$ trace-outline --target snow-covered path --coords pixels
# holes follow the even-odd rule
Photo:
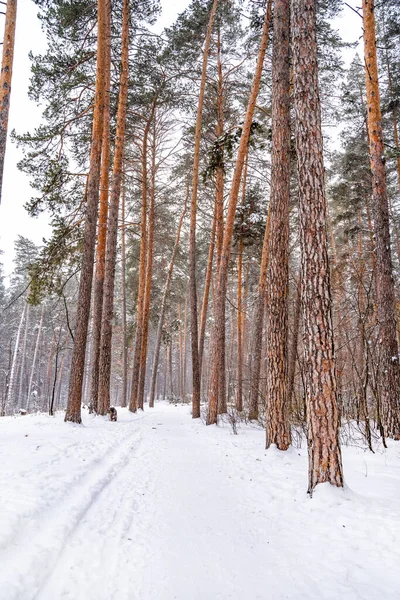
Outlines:
[[[398,569],[400,558],[400,445],[392,444],[388,451],[371,454],[355,448],[344,450],[345,473],[348,486],[344,491],[321,485],[311,501],[305,494],[307,469],[305,449],[281,453],[273,449],[264,451],[264,432],[244,426],[235,437],[228,426],[206,428],[201,422],[191,420],[188,406],[161,405],[136,417],[120,409],[117,424],[86,414],[83,427],[63,424],[61,415],[53,419],[43,415],[0,420],[1,493],[0,536],[0,600],[258,600],[376,600],[399,600]]]

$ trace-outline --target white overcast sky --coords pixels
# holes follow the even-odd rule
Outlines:
[[[45,215],[35,219],[30,218],[23,207],[32,194],[28,178],[15,167],[22,156],[20,151],[9,139],[6,153],[2,200],[0,208],[0,249],[4,251],[4,255],[0,257],[0,262],[3,262],[6,276],[10,274],[13,268],[14,242],[18,234],[29,238],[39,245],[44,237],[49,236],[49,228]],[[30,74],[29,52],[40,53],[45,51],[46,41],[37,18],[37,10],[32,0],[18,0],[17,26],[9,124],[9,133],[15,128],[19,133],[31,130],[40,123],[41,108],[28,99],[28,89]],[[342,17],[335,23],[345,41],[356,42],[361,36],[361,19],[350,8],[345,7]],[[189,0],[162,0],[163,12],[158,25],[160,29],[171,24],[179,13],[188,5]],[[345,60],[348,64],[354,55],[354,50],[346,52]],[[357,6],[357,0],[349,0],[348,5]],[[4,25],[0,20],[0,31]],[[0,19],[4,21],[4,17],[0,15]]]

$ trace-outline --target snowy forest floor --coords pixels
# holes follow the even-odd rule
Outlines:
[[[84,413],[83,426],[65,425],[61,413],[54,418],[41,414],[0,419],[0,497],[0,600],[285,600],[399,600],[400,530],[400,442],[373,454],[358,447],[343,448],[346,488],[342,491],[327,485],[319,486],[311,500],[307,495],[307,453],[305,447],[283,453],[274,449],[264,450],[264,431],[244,424],[234,436],[229,425],[211,428],[191,419],[189,407],[161,404],[136,416],[118,408],[118,423]]]

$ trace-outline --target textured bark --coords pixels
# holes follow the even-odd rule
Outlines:
[[[213,0],[204,46],[201,81],[198,101],[195,131],[192,186],[189,244],[190,306],[192,370],[192,418],[200,418],[200,396],[201,384],[199,354],[197,295],[196,268],[196,233],[197,203],[199,176],[200,149],[203,109],[206,81],[207,67],[212,33],[218,0]]]
[[[107,229],[110,161],[110,101],[111,57],[111,2],[107,0],[106,34],[105,79],[104,120],[102,146],[100,184],[99,210],[95,273],[93,291],[94,296],[93,303],[92,326],[91,371],[90,411],[98,412],[98,392],[100,349],[102,315],[106,249]]]
[[[318,483],[328,482],[338,487],[343,486],[343,479],[339,438],[339,424],[334,353],[332,314],[328,252],[326,202],[324,182],[323,147],[321,127],[321,113],[319,96],[317,54],[315,0],[292,0],[292,46],[295,101],[296,145],[298,165],[301,261],[302,268],[303,332],[308,434],[309,470],[309,494]]]
[[[100,177],[102,139],[104,119],[105,89],[105,75],[107,15],[107,0],[98,0],[98,32],[95,100],[94,105],[92,137],[87,193],[82,262],[78,295],[76,323],[74,337],[74,346],[72,354],[67,408],[65,416],[65,421],[81,423],[81,399],[85,362],[86,346],[90,311],[96,231]]]
[[[212,355],[207,424],[217,424],[218,406],[218,392],[221,368],[223,368],[221,350],[224,346],[225,308],[229,262],[232,238],[237,204],[241,179],[245,160],[253,117],[260,84],[265,55],[268,43],[268,35],[271,16],[272,0],[269,0],[266,11],[254,78],[243,126],[229,197],[228,209],[224,231],[222,252],[217,277],[217,283],[215,295],[215,322],[213,330]]]
[[[267,401],[266,424],[266,447],[275,444],[279,450],[285,450],[289,447],[291,440],[289,419],[288,386],[288,298],[289,276],[289,210],[290,188],[290,104],[289,100],[290,88],[289,78],[290,74],[289,60],[290,30],[290,0],[275,0],[274,9],[274,21],[272,77],[272,145],[270,213],[271,224],[268,273],[267,279],[268,291],[268,315],[266,344],[267,348]]]
[[[397,339],[396,334],[397,329],[395,309],[395,299],[392,262],[385,160],[378,78],[374,8],[374,0],[363,0],[364,49],[367,101],[367,118],[373,190],[373,216],[374,224],[377,284],[377,314],[379,326],[381,366],[381,398],[384,428],[387,436],[400,440],[400,407],[399,403],[400,385],[400,371]]]
[[[250,381],[249,419],[254,420],[258,419],[258,410],[261,364],[263,327],[266,292],[266,286],[269,258],[270,220],[270,205],[268,210],[266,226],[263,243],[260,271],[257,294],[253,318],[252,340],[251,344],[252,354]]]
[[[127,402],[128,380],[128,358],[127,335],[127,319],[126,296],[126,246],[125,223],[125,190],[124,186],[122,191],[121,212],[121,219],[122,223],[121,236],[121,284],[122,306],[122,317],[123,339],[123,363],[122,386],[122,393],[121,406],[126,408]]]
[[[17,11],[17,0],[7,0],[5,16],[5,25],[3,43],[3,52],[0,79],[0,202],[1,204],[5,153],[7,138],[12,76],[14,52],[15,34]]]
[[[129,0],[124,0],[123,7],[121,60],[121,68],[117,120],[112,181],[110,193],[110,202],[107,229],[107,242],[105,268],[100,350],[99,369],[98,402],[98,412],[103,415],[107,414],[110,407],[110,387],[112,344],[112,328],[114,297],[115,270],[117,247],[119,206],[121,187],[124,148],[128,89],[129,67]]]
[[[182,227],[187,207],[187,202],[189,193],[187,193],[184,209],[181,215],[177,231],[174,245],[170,261],[163,293],[157,330],[154,354],[150,388],[149,407],[154,407],[154,402],[158,368],[162,334],[162,330],[165,316],[166,302],[170,286],[176,254],[179,244]],[[186,317],[185,320],[184,347],[184,353],[186,348]],[[185,314],[187,312],[185,307]]]
[[[300,325],[301,305],[301,275],[300,273],[297,283],[296,297],[295,304],[291,344],[289,356],[288,373],[288,391],[287,400],[289,407],[292,400],[294,388],[294,382],[296,369],[297,355],[297,351]]]

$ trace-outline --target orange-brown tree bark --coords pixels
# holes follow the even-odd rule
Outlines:
[[[379,326],[381,373],[381,397],[384,425],[387,436],[400,440],[400,372],[395,305],[395,297],[391,251],[389,215],[384,147],[380,101],[376,47],[375,19],[374,14],[375,4],[374,0],[363,0],[364,50],[367,100],[367,118],[373,193],[373,211],[376,263],[377,314]]]
[[[8,123],[12,78],[14,51],[17,8],[17,0],[7,0],[5,15],[5,25],[3,43],[3,52],[0,79],[0,202],[1,204],[3,180],[4,165],[8,128]]]
[[[343,478],[339,437],[339,419],[337,401],[337,389],[335,367],[327,228],[326,202],[324,180],[323,148],[318,78],[316,28],[316,0],[293,0],[292,5],[292,39],[296,143],[298,170],[300,232],[302,283],[304,362],[305,366],[309,464],[309,490],[310,495],[318,483],[328,482],[336,486],[343,486]]]
[[[97,57],[95,95],[89,172],[88,176],[82,262],[77,304],[77,313],[70,373],[68,399],[65,420],[77,423],[81,423],[81,402],[88,327],[89,322],[94,259],[99,192],[102,142],[104,119],[105,95],[107,11],[107,0],[97,0],[98,10]]]
[[[103,299],[107,229],[110,162],[110,93],[111,71],[111,2],[108,0],[107,5],[106,36],[105,79],[105,89],[104,118],[101,163],[99,208],[96,259],[93,291],[94,295],[93,303],[92,326],[91,379],[90,411],[98,412],[98,391],[100,348]]]
[[[268,37],[272,5],[272,0],[269,0],[266,11],[254,78],[242,130],[230,192],[228,207],[224,231],[222,252],[218,271],[215,298],[215,321],[213,330],[211,371],[207,420],[207,424],[217,424],[218,406],[218,391],[220,376],[220,372],[223,367],[222,360],[222,353],[224,344],[225,304],[230,254],[235,217],[241,180],[250,134],[261,78],[266,50],[268,43]]]
[[[129,72],[129,0],[124,0],[123,6],[121,44],[121,65],[116,132],[112,181],[110,193],[110,202],[107,229],[107,241],[105,267],[103,304],[100,349],[98,395],[98,412],[103,415],[107,413],[110,407],[110,387],[111,365],[112,335],[112,325],[114,301],[115,268],[116,262],[118,227],[119,203],[121,190],[123,159],[124,152]]]
[[[290,35],[290,0],[275,0],[274,9],[273,58],[272,67],[272,146],[270,211],[271,227],[267,283],[268,287],[268,315],[266,344],[267,350],[267,380],[266,447],[274,443],[279,450],[287,450],[291,440],[289,418],[288,391],[288,316],[289,258],[289,210],[290,188],[290,87],[289,78],[290,74],[289,57]]]

